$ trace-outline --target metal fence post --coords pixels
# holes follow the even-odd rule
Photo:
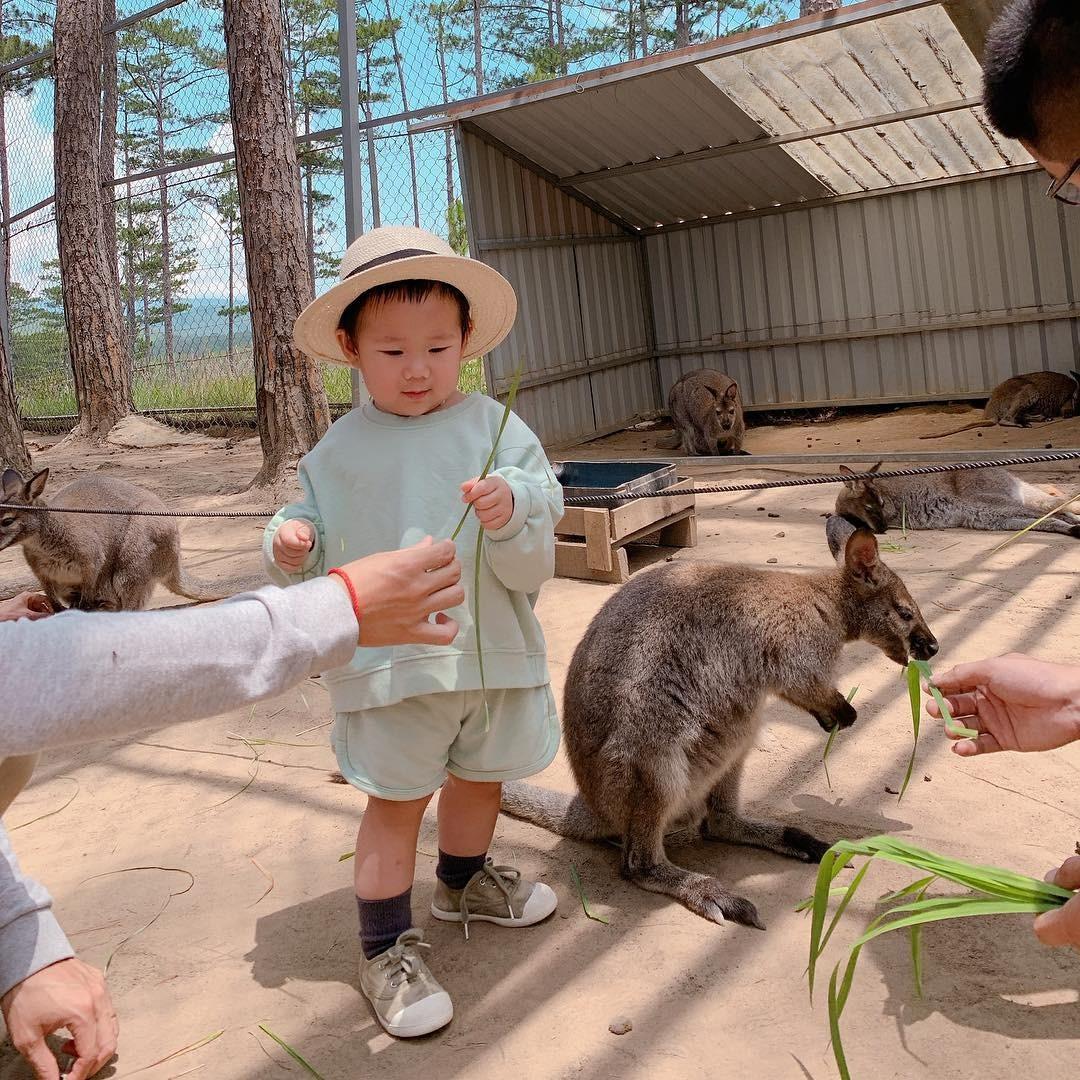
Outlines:
[[[9,286],[7,274],[8,223],[0,219],[0,343],[7,358],[9,378],[13,395],[15,391],[15,361],[12,349],[12,342],[10,329]]]
[[[359,123],[360,119],[356,24],[356,10],[354,0],[338,0],[339,42],[339,58],[342,123],[342,153],[344,169],[345,221],[346,243],[351,244],[364,230],[361,172],[359,153]],[[350,371],[353,408],[358,407],[366,396],[359,371],[354,368]]]

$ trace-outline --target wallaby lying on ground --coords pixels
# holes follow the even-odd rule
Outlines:
[[[860,639],[874,643],[896,664],[933,657],[938,644],[900,578],[879,560],[876,540],[870,532],[846,527],[852,532],[834,570],[802,575],[704,563],[669,564],[634,577],[595,616],[574,654],[567,676],[563,714],[564,743],[580,793],[572,798],[520,783],[504,784],[502,809],[572,839],[622,841],[622,875],[648,890],[673,896],[700,916],[718,923],[727,919],[763,928],[753,903],[727,891],[717,878],[676,867],[666,856],[664,838],[675,827],[690,825],[707,839],[758,846],[809,862],[818,862],[829,845],[799,829],[741,815],[738,791],[745,761],[761,723],[761,705],[772,692],[811,714],[826,731],[853,724],[857,712],[832,684],[832,671],[845,643]]]
[[[87,610],[127,611],[144,609],[159,581],[174,593],[195,601],[219,600],[236,590],[228,583],[210,584],[190,577],[181,566],[179,533],[175,519],[0,510],[0,550],[20,543],[27,561],[54,606]],[[99,477],[75,479],[47,503],[41,498],[50,473],[46,469],[25,482],[18,472],[8,468],[0,479],[0,501],[10,504],[128,510],[166,510],[164,503],[152,493],[120,479]]]
[[[947,437],[964,431],[996,425],[1026,427],[1034,420],[1052,420],[1071,417],[1080,412],[1080,373],[1065,374],[1043,371],[1014,376],[994,388],[984,411],[985,419],[945,432],[920,436],[922,440]]]
[[[669,408],[676,430],[671,436],[659,440],[657,444],[660,448],[680,447],[684,454],[711,456],[748,453],[742,449],[745,430],[743,411],[737,384],[726,374],[710,369],[702,369],[686,375],[675,383],[669,395]]]
[[[1015,532],[1026,528],[1064,501],[1021,479],[1005,469],[999,468],[880,480],[848,480],[837,496],[835,513],[862,522],[875,533],[884,533],[888,527],[904,525],[915,530],[957,528],[993,531],[998,530]],[[1080,537],[1080,516],[1063,510],[1033,528],[1037,530]],[[883,463],[879,462],[868,471],[877,472]],[[840,472],[852,473],[846,466],[840,466]]]

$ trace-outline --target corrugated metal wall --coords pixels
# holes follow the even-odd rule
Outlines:
[[[754,406],[913,401],[982,395],[1011,374],[1039,369],[1070,370],[1076,363],[1080,329],[1080,214],[1046,200],[1043,174],[1027,173],[904,192],[651,236],[646,241],[663,394],[680,375],[703,366],[725,370],[741,384],[746,401]]]
[[[458,133],[472,251],[511,280],[519,296],[519,314],[513,333],[487,358],[489,386],[501,393],[519,367],[525,372],[516,407],[545,443],[555,444],[586,437],[597,431],[616,428],[630,418],[659,407],[657,372],[647,314],[647,292],[641,241],[466,130]],[[553,237],[574,237],[573,241],[549,242]]]
[[[635,237],[468,131],[459,132],[472,249],[507,276],[519,292],[520,314],[512,336],[489,357],[489,382],[500,394],[520,366],[526,373],[517,409],[548,445],[586,438],[665,407],[669,387],[681,375],[702,366],[725,370],[738,381],[750,408],[934,400],[985,395],[1000,381],[1022,371],[1076,368],[1080,335],[1080,214],[1046,200],[1041,172],[980,179]]]

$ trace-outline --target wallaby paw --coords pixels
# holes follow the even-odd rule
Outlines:
[[[857,711],[847,700],[841,699],[833,709],[825,713],[813,713],[814,717],[822,728],[827,732],[831,732],[837,727],[845,729],[853,725],[858,716]]]
[[[824,855],[829,849],[831,845],[798,828],[792,827],[786,827],[782,834],[782,844],[790,851],[791,856],[805,862],[816,864],[820,863]]]
[[[746,899],[727,892],[717,879],[706,878],[696,882],[679,898],[691,911],[708,920],[721,925],[729,921],[761,930],[766,930],[753,903]]]
[[[1080,537],[1080,524],[1070,527],[1068,534],[1073,538]]]

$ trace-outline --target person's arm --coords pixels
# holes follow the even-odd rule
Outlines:
[[[343,568],[356,596],[360,615],[359,629],[345,585],[336,575],[282,590],[272,586],[213,605],[179,610],[107,614],[67,612],[38,623],[0,623],[0,653],[4,658],[0,704],[0,756],[30,753],[56,746],[124,734],[154,726],[211,716],[278,694],[311,675],[347,663],[357,647],[409,643],[449,644],[457,634],[457,624],[441,613],[464,602],[454,544],[427,540],[410,548],[366,557]]]
[[[491,569],[508,590],[533,594],[554,575],[555,547],[554,529],[564,513],[561,486],[552,471],[541,446],[526,426],[514,416],[505,431],[506,441],[518,443],[499,450],[494,468],[489,476],[501,477],[508,485],[513,496],[513,510],[507,523],[500,528],[485,530],[484,554]]]
[[[58,1029],[67,1028],[73,1036],[63,1050],[75,1059],[68,1080],[93,1076],[112,1056],[116,1049],[117,1019],[101,973],[78,960],[51,911],[51,899],[45,888],[22,874],[5,829],[0,822],[0,1007],[12,1042],[40,1078],[59,1077],[58,1064],[45,1040]]]
[[[54,963],[75,956],[74,951],[52,913],[51,897],[44,887],[24,875],[19,866],[5,828],[0,821],[0,997],[34,973]]]

